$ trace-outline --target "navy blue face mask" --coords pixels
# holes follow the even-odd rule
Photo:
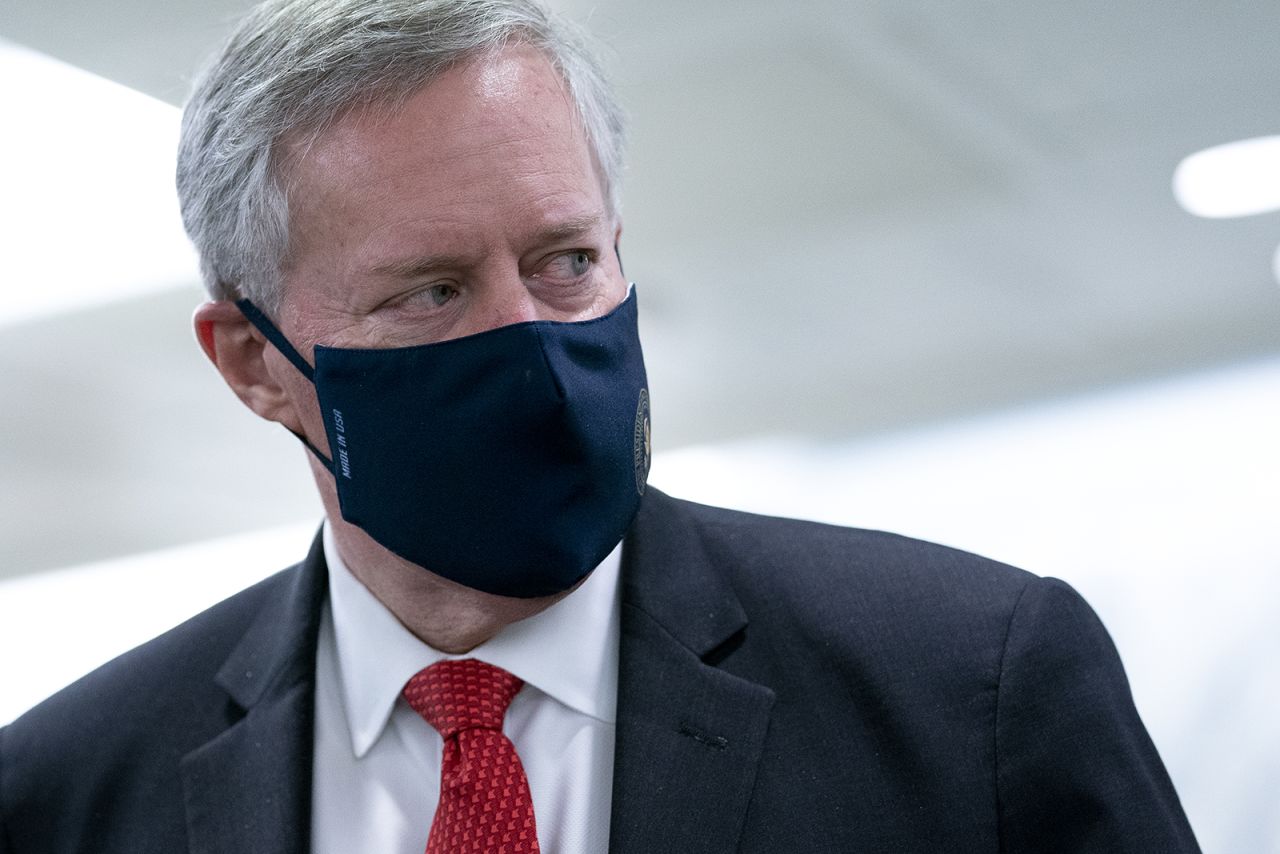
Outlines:
[[[384,349],[355,349],[315,346],[313,369],[260,310],[246,299],[236,303],[245,316],[315,385],[332,459],[302,440],[334,475],[342,516],[392,552],[443,577],[484,592],[513,597],[538,597],[570,589],[608,555],[629,527],[644,491],[650,462],[650,418],[646,376],[638,334],[635,289],[608,315],[580,322],[528,321],[434,344]]]

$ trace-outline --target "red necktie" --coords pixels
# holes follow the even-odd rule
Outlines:
[[[512,742],[501,731],[507,707],[524,683],[519,678],[495,666],[473,659],[441,661],[422,670],[409,680],[402,692],[409,705],[440,733],[444,741],[439,801],[426,846],[426,854],[459,854],[464,851],[488,854],[537,854],[539,850],[532,801],[526,775]]]

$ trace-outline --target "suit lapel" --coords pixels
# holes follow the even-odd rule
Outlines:
[[[217,680],[244,715],[228,729],[181,760],[189,838],[191,854],[227,854],[257,851],[303,854],[309,850],[314,707],[314,661],[320,613],[327,590],[323,553],[318,536],[305,562],[294,572],[287,594],[265,606],[217,675]]]
[[[707,555],[678,503],[650,488],[625,545],[617,731],[610,851],[619,854],[670,850],[690,854],[726,854],[737,848],[773,703],[773,691],[714,666],[746,629],[746,617],[732,589]],[[314,708],[314,662],[319,620],[328,586],[319,536],[286,594],[265,607],[217,676],[243,717],[219,735],[182,759],[182,770],[191,854],[239,854],[248,850],[303,854],[309,850]]]
[[[625,545],[617,732],[610,851],[619,854],[630,852],[675,851],[692,854],[735,851],[740,837],[773,701],[773,691],[713,666],[746,631],[746,617],[730,586],[716,569],[677,503],[655,490],[649,490]]]

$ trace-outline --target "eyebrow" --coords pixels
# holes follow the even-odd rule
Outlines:
[[[603,220],[603,215],[597,211],[565,220],[537,233],[535,237],[535,243],[554,243],[580,236],[586,234],[599,228]]]
[[[402,279],[416,278],[444,269],[455,269],[466,265],[466,261],[461,256],[441,254],[414,257],[382,264],[373,268],[372,274]],[[532,239],[535,245],[557,243],[585,235],[599,228],[605,218],[599,211],[568,218],[536,232]]]
[[[416,278],[444,269],[457,268],[463,265],[463,260],[459,256],[445,255],[429,255],[392,262],[374,267],[372,271],[374,275],[401,279]]]

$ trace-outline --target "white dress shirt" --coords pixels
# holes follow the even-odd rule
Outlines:
[[[590,854],[607,851],[615,735],[620,601],[618,584],[621,546],[613,550],[580,588],[547,610],[511,626],[465,655],[447,655],[418,640],[356,579],[342,561],[326,523],[323,544],[329,571],[329,599],[322,617],[317,655],[313,795],[311,838],[314,854],[423,854],[439,795],[442,741],[438,733],[408,706],[399,693],[407,680],[424,667],[447,658],[477,658],[513,673],[526,683],[509,706],[503,729],[515,746],[530,784],[539,843],[544,854]]]

